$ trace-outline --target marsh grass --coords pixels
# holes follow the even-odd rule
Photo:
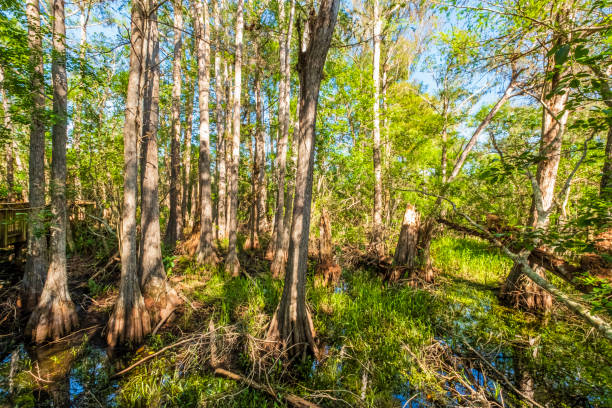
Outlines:
[[[444,235],[433,241],[432,255],[438,274],[435,284],[418,289],[403,285],[390,285],[366,270],[344,270],[341,282],[334,288],[314,287],[310,269],[307,296],[321,352],[314,358],[288,369],[279,362],[266,366],[266,375],[258,377],[260,381],[269,381],[277,390],[294,393],[328,407],[354,406],[397,407],[408,401],[414,406],[469,405],[469,400],[451,389],[467,391],[464,386],[455,381],[440,358],[450,355],[460,358],[474,348],[513,382],[518,372],[527,372],[535,381],[535,398],[552,406],[612,406],[612,346],[559,306],[550,316],[536,316],[502,307],[497,300],[498,289],[513,264],[484,241]],[[282,281],[273,279],[258,265],[245,276],[231,278],[219,268],[200,268],[188,257],[172,257],[174,277],[193,307],[186,306],[170,328],[148,338],[146,345],[125,360],[129,364],[189,334],[205,332],[211,319],[217,327],[233,331],[235,338],[228,360],[232,366],[246,374],[263,374],[254,368],[258,362],[252,347],[254,340],[262,338],[282,292]],[[110,371],[85,349],[79,352],[88,358],[78,358],[70,373],[85,391],[72,398],[83,406],[115,406],[138,407],[276,407],[282,405],[268,396],[230,380],[214,376],[202,349],[176,349],[142,365],[117,381],[110,380]],[[474,382],[492,396],[520,406],[519,401],[501,387],[499,378],[485,378],[474,367],[459,365],[455,374]],[[0,402],[19,401],[18,406],[34,406],[36,390],[26,370],[31,368],[31,361],[24,357],[15,380],[18,399],[10,400],[6,393],[0,393]],[[0,385],[7,386],[8,364],[6,360],[0,366]]]
[[[442,344],[454,353],[466,351],[465,342],[476,348],[512,380],[518,366],[536,378],[536,398],[560,406],[583,395],[595,406],[610,406],[612,375],[609,363],[612,352],[609,344],[563,310],[557,310],[549,317],[534,316],[505,308],[497,302],[498,289],[512,265],[511,261],[482,241],[454,236],[441,236],[433,242],[432,251],[435,266],[439,273],[436,283],[429,287],[417,289],[401,285],[389,285],[365,270],[343,270],[343,279],[336,288],[315,287],[309,279],[307,293],[321,352],[317,359],[307,361],[287,375],[280,363],[268,372],[268,379],[278,387],[318,402],[324,406],[355,406],[390,407],[399,406],[410,398],[422,406],[461,403],[460,399],[450,396],[448,387],[459,387],[439,376],[440,368],[426,359],[433,344]],[[146,371],[135,373],[121,383],[119,392],[121,405],[132,406],[142,399],[149,406],[190,406],[249,407],[278,406],[277,402],[262,394],[227,380],[214,377],[205,369],[181,372],[171,357],[151,363]],[[244,337],[261,338],[280,297],[282,281],[271,279],[267,273],[232,279],[219,270],[202,271],[189,264],[183,274],[204,282],[187,295],[207,310],[218,325],[235,325]],[[245,373],[255,364],[250,353],[241,352],[233,359]],[[499,395],[500,383],[488,379],[490,395]],[[164,342],[158,342],[152,348],[161,347]],[[511,395],[503,395],[507,401],[512,401]]]

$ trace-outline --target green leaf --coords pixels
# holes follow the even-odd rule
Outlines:
[[[567,60],[569,53],[570,49],[570,45],[562,45],[556,52],[554,57],[555,59],[555,65],[563,65]]]

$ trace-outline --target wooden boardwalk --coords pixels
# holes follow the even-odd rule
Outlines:
[[[0,248],[8,248],[9,246],[18,247],[26,244],[27,240],[27,221],[29,206],[29,202],[18,202],[16,203],[0,202]]]

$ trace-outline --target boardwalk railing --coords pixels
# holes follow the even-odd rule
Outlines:
[[[10,246],[17,246],[24,245],[27,240],[27,220],[29,207],[29,203],[25,202],[12,203],[0,202],[0,248],[6,248]]]

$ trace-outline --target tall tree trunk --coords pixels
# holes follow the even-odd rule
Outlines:
[[[119,293],[114,310],[108,324],[107,341],[110,347],[125,342],[140,343],[151,330],[151,324],[149,314],[145,306],[138,279],[136,236],[137,174],[137,140],[140,135],[140,88],[143,77],[143,39],[146,10],[143,0],[135,0],[132,5],[131,18],[131,45],[127,95],[126,97],[125,120],[123,132],[124,138],[124,189],[120,247],[121,259],[121,279]]]
[[[261,78],[257,74],[255,84],[256,118],[255,151],[255,172],[254,176],[256,181],[255,186],[256,214],[256,232],[259,234],[267,229],[266,206],[266,198],[265,161],[265,136],[263,114],[263,106],[261,83]]]
[[[600,184],[600,197],[605,200],[612,201],[612,115],[608,113],[607,118],[608,130],[605,150],[604,161],[602,168],[602,172]],[[603,101],[609,109],[612,109],[612,90],[610,87],[610,77],[612,73],[612,65],[604,69],[597,65],[588,66],[594,73],[599,85],[599,89]]]
[[[209,43],[210,39],[209,26],[208,5],[201,0],[193,1],[194,9],[194,23],[196,36],[198,67],[199,112],[200,116],[199,129],[200,144],[199,151],[199,178],[201,218],[199,245],[197,251],[197,260],[200,264],[209,265],[215,265],[218,261],[213,248],[213,233],[211,179],[210,168],[210,151],[209,106],[209,96],[210,80],[209,76],[210,54]]]
[[[224,105],[226,102],[226,92],[227,70],[222,71],[222,64],[223,54],[221,50],[223,45],[222,36],[221,17],[219,12],[218,1],[213,0],[213,17],[215,29],[215,46],[216,50],[214,67],[215,71],[215,84],[216,104],[215,111],[216,119],[217,141],[216,149],[217,175],[217,224],[216,235],[217,239],[222,239],[226,237],[226,198],[227,194],[226,153],[227,138],[225,122]]]
[[[231,147],[230,188],[229,194],[230,198],[229,213],[229,239],[228,254],[225,263],[225,270],[229,272],[232,276],[239,276],[240,265],[237,254],[237,234],[238,224],[237,220],[238,206],[238,171],[240,151],[240,123],[241,91],[242,59],[244,19],[243,0],[238,0],[237,5],[235,40],[234,97],[233,95],[232,138]]]
[[[337,282],[341,274],[341,268],[333,259],[331,224],[329,219],[329,215],[326,209],[322,207],[321,212],[319,230],[319,250],[318,252],[319,262],[316,268],[316,273],[322,281],[324,285],[328,286]]]
[[[226,104],[226,135],[225,142],[225,160],[226,178],[225,182],[226,188],[225,201],[224,205],[225,209],[225,231],[224,239],[229,237],[229,233],[231,198],[230,190],[231,186],[232,150],[231,152],[232,137],[234,93],[232,91],[232,80],[231,76],[233,72],[232,66],[227,63],[227,61],[224,61],[224,69],[226,81],[226,95],[228,96],[228,100]]]
[[[52,212],[50,244],[50,262],[46,281],[38,304],[29,319],[27,331],[38,344],[49,338],[56,340],[71,332],[79,324],[74,305],[69,294],[67,281],[66,242],[67,219],[66,212],[66,173],[67,117],[67,96],[66,55],[65,40],[66,34],[64,4],[64,0],[54,0],[52,4],[53,40],[52,74],[53,86],[53,107],[54,121],[52,129],[52,157],[51,182]]]
[[[249,156],[251,160],[251,192],[248,201],[248,210],[249,214],[248,219],[248,235],[244,243],[243,248],[247,250],[255,249],[259,249],[259,238],[257,230],[257,224],[256,217],[257,219],[256,192],[257,187],[256,168],[256,160],[253,139],[255,138],[250,133],[248,136],[248,144]],[[254,132],[257,132],[257,125],[255,124]],[[251,114],[247,112],[247,117],[250,118]]]
[[[24,307],[29,311],[36,307],[42,290],[47,272],[46,255],[47,243],[44,223],[45,191],[45,126],[44,122],[45,112],[44,68],[43,63],[42,36],[40,22],[39,0],[27,0],[26,7],[26,13],[28,25],[28,46],[30,50],[30,59],[32,110],[30,128],[29,167],[29,193],[30,213],[28,227],[28,246],[23,284]]]
[[[278,307],[268,328],[267,339],[281,343],[281,347],[288,357],[303,355],[310,351],[315,353],[314,330],[311,318],[306,306],[306,275],[312,192],[316,119],[319,91],[325,62],[336,22],[339,4],[339,0],[321,0],[318,15],[311,11],[307,28],[309,36],[305,49],[300,51],[298,61],[298,70],[300,81],[298,151],[298,159],[290,244],[283,293]]]
[[[194,82],[188,73],[186,81],[188,81],[187,86],[185,109],[185,125],[184,136],[183,159],[183,164],[182,168],[183,174],[182,181],[183,185],[182,190],[182,206],[183,226],[187,228],[192,226],[193,217],[190,199],[192,185],[191,180],[191,149],[193,125],[193,113],[194,87]]]
[[[548,57],[547,73],[546,77],[551,79],[545,82],[542,92],[542,97],[550,112],[543,107],[541,138],[540,142],[539,155],[543,159],[538,162],[536,178],[538,191],[533,190],[530,224],[534,230],[543,232],[548,228],[550,211],[555,197],[555,188],[561,155],[562,140],[568,114],[565,110],[569,93],[549,95],[552,91],[558,89],[562,78],[560,69],[555,66],[554,56]],[[500,296],[508,304],[516,307],[547,312],[552,306],[552,295],[546,291],[522,273],[523,268],[520,264],[515,263],[502,288]],[[531,268],[539,275],[545,278],[545,269],[530,262]],[[536,209],[536,195],[540,195],[543,213]],[[562,42],[561,38],[557,38],[557,42]]]
[[[15,159],[14,144],[13,142],[14,138],[12,134],[12,124],[10,114],[10,106],[5,87],[4,68],[0,65],[0,97],[2,98],[3,120],[3,125],[9,137],[6,146],[6,170],[7,194],[7,198],[9,202],[13,202],[15,198],[14,189],[14,165]]]
[[[416,262],[418,259],[417,249],[420,224],[420,216],[413,204],[408,204],[405,211],[401,227],[400,233],[393,260],[393,265],[397,267],[404,267],[411,271],[416,266]],[[394,275],[390,280],[396,280],[400,278],[402,274],[394,271]]]
[[[380,131],[380,49],[382,25],[380,13],[380,9],[379,0],[374,0],[374,6],[373,47],[373,83],[374,87],[373,114],[373,156],[374,178],[373,226],[371,239],[372,247],[377,256],[381,257],[385,255],[382,218],[383,205],[382,192],[381,140]]]
[[[168,246],[174,247],[175,243],[183,238],[183,230],[181,210],[181,194],[180,171],[181,166],[180,153],[181,124],[180,115],[182,78],[181,73],[182,43],[183,17],[182,2],[179,0],[174,0],[174,40],[172,102],[171,147],[170,191],[169,195],[170,203],[169,219],[165,237],[165,242]]]
[[[608,122],[608,127],[607,140],[605,150],[604,164],[603,164],[601,181],[600,186],[600,197],[609,201],[612,201],[612,118]]]
[[[145,22],[145,40],[143,48],[144,60],[143,72],[144,78],[142,102],[143,110],[141,160],[141,239],[139,251],[139,262],[138,267],[141,287],[147,309],[154,321],[163,320],[169,315],[180,302],[176,292],[167,282],[162,259],[161,246],[161,231],[159,219],[159,183],[157,130],[159,118],[159,37],[157,17],[157,0],[150,0],[148,10],[152,10]]]
[[[276,210],[274,220],[275,237],[270,241],[271,248],[267,251],[273,254],[273,260],[271,266],[271,273],[273,277],[281,276],[285,268],[287,257],[287,246],[282,244],[286,236],[284,219],[285,201],[285,183],[290,117],[290,49],[296,0],[292,0],[287,23],[287,30],[281,39],[279,53],[281,76],[279,84],[279,138],[277,144],[277,191]],[[285,6],[283,0],[279,5],[279,19],[281,24],[285,25]]]
[[[76,172],[74,180],[76,195],[77,199],[82,197],[82,190],[81,179],[79,170],[80,166],[80,150],[81,132],[83,128],[82,123],[82,111],[83,93],[84,89],[81,88],[79,93],[75,99],[73,129],[73,137],[72,145],[76,160]],[[90,2],[83,1],[77,3],[80,12],[79,19],[80,38],[79,45],[80,82],[82,85],[84,82],[87,35],[87,26],[90,14]]]

